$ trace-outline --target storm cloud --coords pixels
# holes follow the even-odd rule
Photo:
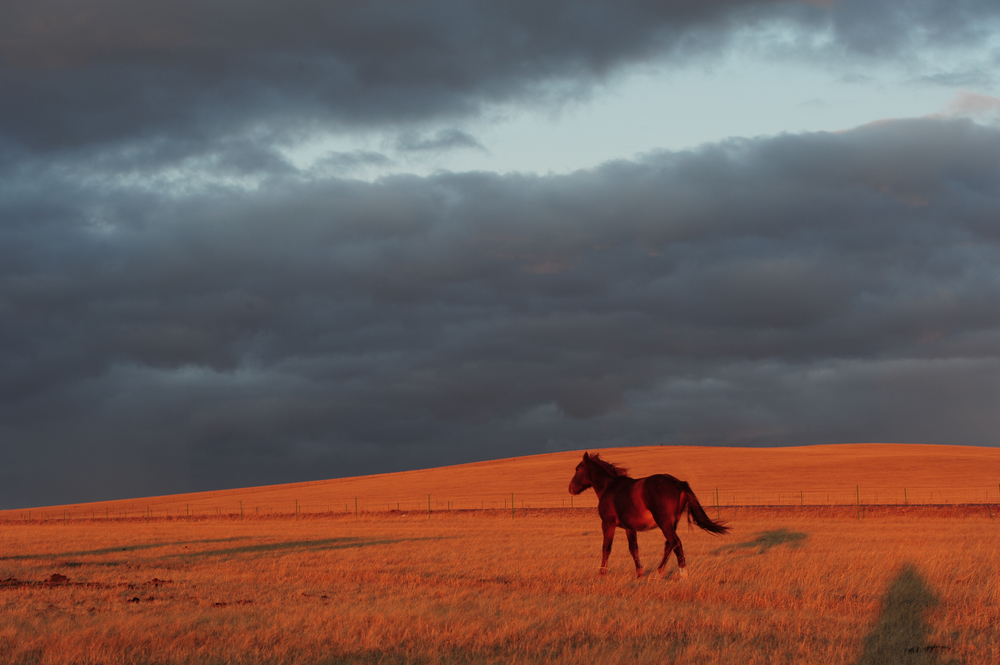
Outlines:
[[[255,188],[210,186],[180,194],[108,179],[93,182],[74,169],[51,168],[5,179],[0,189],[4,223],[0,232],[0,435],[16,456],[4,479],[4,502],[13,503],[127,494],[334,476],[576,447],[616,444],[778,445],[873,440],[993,445],[997,428],[1000,303],[1000,130],[968,121],[931,118],[881,122],[849,131],[732,140],[685,152],[663,152],[565,175],[436,174],[365,182],[280,171]],[[39,493],[18,468],[44,468],[59,484]]]
[[[658,444],[763,446],[868,441],[996,445],[1000,414],[1000,139],[996,97],[968,91],[954,101],[954,116],[885,120],[846,131],[728,139],[685,151],[660,151],[563,174],[452,172],[357,179],[366,170],[453,151],[489,152],[489,144],[463,122],[512,107],[558,110],[637,67],[711,63],[736,49],[855,72],[874,62],[924,63],[954,46],[981,45],[986,59],[911,69],[914,80],[995,81],[997,3],[984,0],[832,3],[723,0],[708,2],[195,2],[41,0],[0,5],[0,464],[0,508],[335,477],[585,447]],[[330,135],[378,131],[382,145],[327,149],[298,162],[290,149]]]
[[[295,141],[318,127],[394,127],[412,133],[414,123],[478,116],[489,104],[536,103],[584,95],[596,84],[632,65],[716,57],[735,41],[754,43],[782,58],[853,59],[861,63],[894,58],[912,61],[935,57],[935,48],[990,42],[1000,10],[993,0],[914,0],[878,4],[863,0],[823,3],[768,0],[703,0],[696,2],[507,2],[443,0],[317,3],[311,0],[227,2],[99,0],[82,4],[65,0],[9,1],[0,8],[0,143],[7,154],[85,150],[97,146],[142,152],[162,159],[225,149],[238,137],[260,143]],[[934,76],[994,77],[995,61],[970,72],[937,71]]]

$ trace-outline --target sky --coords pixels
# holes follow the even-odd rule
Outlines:
[[[382,0],[367,2],[172,0],[13,0],[0,6],[0,506],[15,508],[360,475],[566,450],[635,445],[780,446],[860,442],[894,442],[997,446],[1000,421],[1000,6],[994,0],[569,2]]]

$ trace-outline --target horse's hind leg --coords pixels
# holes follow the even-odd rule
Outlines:
[[[685,557],[682,544],[679,538],[677,538],[677,543],[674,549],[674,552],[676,556],[679,568],[679,573],[680,577],[685,578],[688,576]]]
[[[658,496],[656,500],[650,502],[650,509],[657,525],[662,532],[665,538],[664,555],[656,571],[662,573],[671,553],[675,551],[678,563],[680,576],[687,578],[686,563],[681,542],[676,532],[676,526],[683,509],[683,495],[666,491]]]
[[[672,551],[676,554],[679,568],[679,573],[681,577],[687,577],[686,563],[682,545],[680,540],[673,529],[663,529],[665,540],[664,552],[663,557],[657,568],[657,572],[662,573]]]
[[[628,540],[629,550],[635,564],[637,578],[642,578],[643,571],[638,554],[638,544],[636,531],[630,529],[626,531]]]
[[[603,533],[602,560],[599,574],[604,576],[607,572],[607,562],[611,551],[616,528],[615,524],[613,522],[602,524]]]

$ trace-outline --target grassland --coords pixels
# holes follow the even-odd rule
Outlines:
[[[504,512],[291,519],[181,521],[5,527],[0,562],[0,663],[396,663],[411,662],[872,663],[1000,663],[1000,590],[997,572],[998,528],[986,515],[915,508],[908,514],[865,516],[823,514],[819,509],[783,510],[742,509],[727,515],[735,531],[725,539],[682,529],[692,577],[682,581],[671,564],[667,577],[635,580],[623,541],[617,543],[607,578],[596,576],[601,538],[593,509],[527,511],[513,519]],[[663,541],[649,532],[640,536],[641,551],[651,564]]]
[[[1000,663],[1000,516],[993,505],[866,505],[859,521],[856,506],[733,507],[709,508],[734,527],[726,538],[681,528],[691,577],[679,580],[672,560],[666,577],[635,580],[622,533],[616,541],[608,577],[597,577],[601,538],[596,512],[592,507],[503,509],[488,510],[382,511],[249,512],[203,511],[194,517],[136,515],[127,520],[91,518],[26,522],[12,511],[0,532],[0,663],[508,663],[967,663]],[[497,464],[496,484],[474,487],[498,495],[518,477],[523,487],[546,482],[511,464]],[[657,562],[663,538],[652,532],[640,535],[640,549],[647,566]],[[787,482],[833,485],[820,462]],[[900,456],[944,487],[951,472],[944,463],[928,471],[913,454]],[[468,474],[482,466],[433,471],[456,487],[471,484]],[[641,452],[607,456],[629,462],[638,475],[654,471],[642,466]],[[384,496],[407,491],[398,475],[382,480]],[[562,492],[578,455],[558,459]],[[308,487],[330,492],[330,483],[277,489],[300,495],[309,506]],[[540,474],[550,474],[551,458],[525,458]],[[766,470],[743,465],[744,475],[773,473],[770,458]],[[353,480],[378,491],[377,478]],[[877,473],[893,475],[883,459]]]
[[[775,449],[721,448],[673,446],[606,449],[600,451],[606,458],[625,464],[635,477],[667,472],[689,482],[705,505],[714,504],[717,489],[720,505],[847,505],[916,504],[1000,503],[1000,449],[952,446],[883,444],[848,444]],[[566,486],[582,453],[574,451],[390,474],[60,506],[0,511],[0,522],[38,520],[165,518],[252,516],[367,512],[394,510],[417,511],[457,509],[509,509],[511,500],[517,508],[554,508],[571,506]],[[574,499],[573,507],[596,507],[596,497],[591,492]]]

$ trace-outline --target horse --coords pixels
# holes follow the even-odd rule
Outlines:
[[[675,531],[680,517],[687,509],[688,521],[713,534],[725,534],[730,530],[723,521],[711,521],[687,483],[667,474],[659,474],[637,479],[630,478],[624,468],[600,458],[600,454],[590,455],[584,452],[583,460],[578,464],[568,491],[575,496],[592,486],[599,497],[598,511],[602,521],[603,541],[600,575],[605,575],[616,528],[625,528],[631,555],[635,564],[637,578],[642,578],[643,572],[638,553],[637,531],[644,531],[659,527],[665,538],[664,555],[656,571],[662,573],[671,552],[675,552],[681,578],[687,578],[686,563],[682,545]]]

